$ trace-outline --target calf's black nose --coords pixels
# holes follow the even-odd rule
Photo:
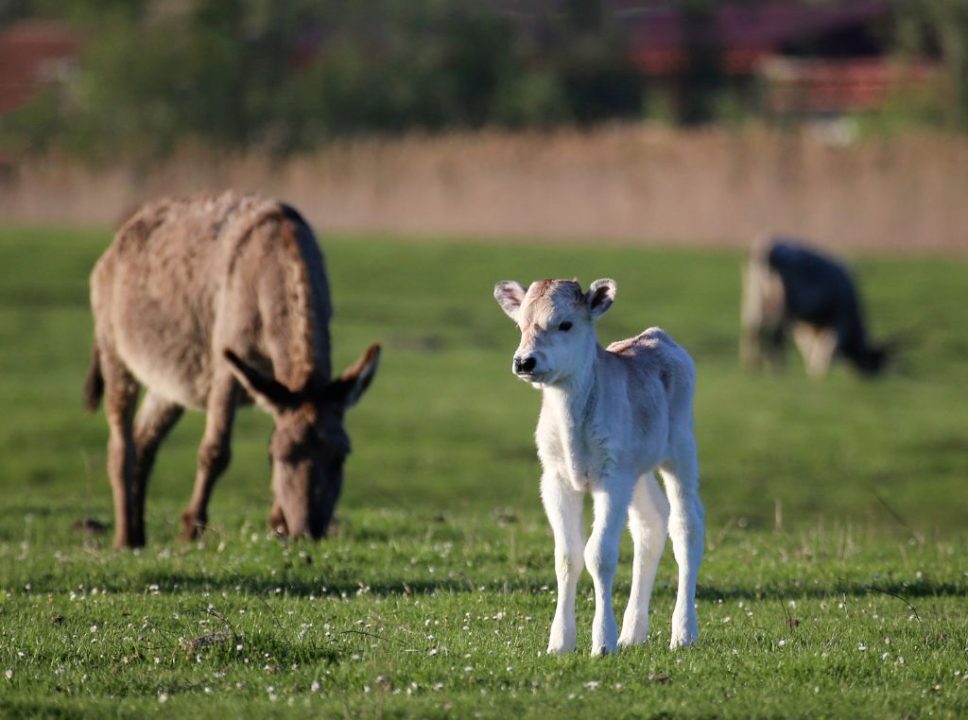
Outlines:
[[[534,370],[536,364],[536,360],[534,356],[530,356],[526,358],[514,357],[514,368],[516,373],[528,373]]]

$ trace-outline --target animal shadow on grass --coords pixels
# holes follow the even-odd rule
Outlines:
[[[92,578],[89,584],[111,592],[138,593],[151,586],[163,595],[194,594],[200,592],[222,592],[266,597],[271,596],[304,597],[353,596],[363,591],[367,595],[383,597],[429,595],[436,593],[477,593],[483,587],[494,592],[531,594],[546,591],[547,577],[530,580],[503,580],[499,583],[479,583],[468,577],[433,580],[394,578],[363,586],[358,578],[327,578],[323,574],[313,577],[290,577],[261,573],[236,573],[214,576],[200,572],[171,572],[146,569],[123,577],[111,576]],[[698,584],[696,598],[702,601],[733,600],[767,601],[793,599],[823,599],[833,597],[864,597],[872,594],[893,596],[901,600],[935,597],[968,597],[968,585],[949,581],[937,581],[928,578],[911,583],[890,579],[878,582],[863,582],[844,579],[815,585],[771,584],[763,586]],[[53,576],[32,579],[32,593],[64,592],[63,579]],[[655,595],[674,597],[676,592],[674,584],[656,584]],[[616,594],[619,598],[629,592],[628,582],[616,583]]]
[[[698,585],[697,590],[697,598],[708,601],[727,600],[748,600],[821,599],[844,596],[851,597],[862,597],[872,594],[888,595],[903,600],[914,598],[937,597],[968,597],[968,586],[945,581],[920,581],[912,584],[894,580],[874,583],[856,582],[845,580],[839,580],[834,582],[806,587],[793,585],[784,586],[776,585],[754,588],[736,585],[728,586],[720,586]]]

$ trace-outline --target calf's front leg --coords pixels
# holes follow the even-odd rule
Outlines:
[[[628,604],[624,616],[619,642],[620,646],[629,646],[647,642],[649,626],[649,606],[658,565],[667,539],[670,508],[668,501],[658,484],[653,471],[641,476],[634,489],[628,514],[630,531],[632,536],[634,551],[632,583]]]
[[[591,653],[595,655],[613,654],[617,650],[618,631],[612,603],[612,585],[617,566],[621,533],[625,525],[631,497],[635,482],[635,478],[612,477],[604,479],[592,492],[594,515],[593,530],[584,552],[584,559],[593,580],[595,595],[595,614],[593,619]]]
[[[584,534],[582,524],[583,493],[575,491],[566,485],[565,480],[555,473],[546,471],[541,478],[541,495],[543,504],[554,535],[555,547],[554,553],[557,582],[557,606],[551,629],[547,653],[554,654],[570,652],[575,649],[577,636],[575,613],[577,583],[583,569],[582,551],[584,544]]]

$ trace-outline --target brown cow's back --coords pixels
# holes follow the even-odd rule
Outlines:
[[[214,364],[221,362],[221,351],[228,347],[291,386],[302,385],[312,373],[328,379],[330,372],[328,324],[331,308],[323,260],[312,233],[296,212],[279,202],[226,192],[218,196],[160,200],[141,207],[124,224],[92,273],[92,295],[98,344],[102,351],[114,352],[138,380],[154,392],[185,407],[204,408],[211,385]]]

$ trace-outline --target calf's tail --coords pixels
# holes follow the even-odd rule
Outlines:
[[[96,341],[92,347],[91,364],[84,385],[84,402],[86,409],[90,412],[95,412],[98,407],[104,391],[104,379],[101,370],[99,353]]]

